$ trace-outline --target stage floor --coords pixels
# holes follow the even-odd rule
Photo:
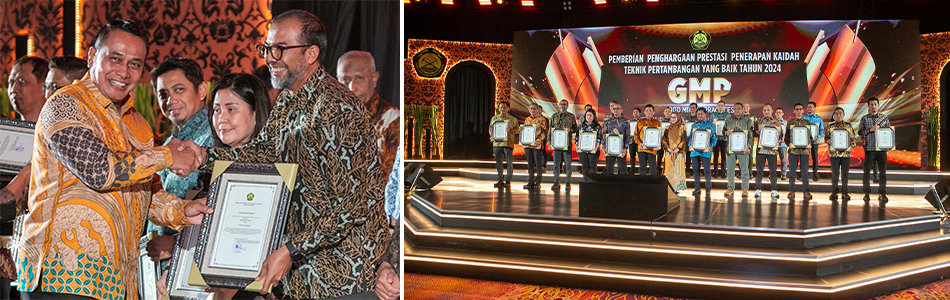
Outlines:
[[[724,189],[713,189],[708,199],[705,192],[699,197],[693,196],[688,189],[685,197],[681,197],[680,207],[671,212],[662,222],[696,225],[806,230],[827,227],[934,215],[934,209],[922,196],[906,195],[889,195],[889,201],[884,207],[878,204],[877,195],[873,194],[869,204],[862,200],[864,194],[852,194],[852,200],[845,204],[828,200],[830,193],[813,192],[814,199],[806,203],[801,199],[802,193],[796,193],[796,201],[787,201],[787,191],[779,191],[781,197],[774,203],[767,191],[763,191],[763,200],[755,200],[753,190],[747,198],[743,198],[738,191],[732,199],[724,197]],[[543,217],[579,218],[578,205],[579,184],[574,184],[570,192],[564,191],[564,184],[558,192],[550,190],[550,184],[542,184],[540,191],[532,192],[522,189],[524,182],[512,182],[512,188],[503,190],[492,187],[493,181],[472,179],[463,177],[444,177],[442,182],[430,191],[414,193],[444,211],[538,216]]]

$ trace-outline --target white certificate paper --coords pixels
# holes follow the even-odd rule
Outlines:
[[[580,136],[579,140],[580,140],[579,150],[586,152],[593,152],[596,148],[596,133],[592,131],[580,131]]]
[[[849,149],[851,145],[851,133],[844,129],[835,129],[830,132],[831,147],[836,150],[840,151],[844,151]]]
[[[224,203],[223,209],[214,213],[221,214],[218,226],[217,235],[211,248],[209,266],[251,271],[259,271],[264,257],[267,225],[277,193],[278,185],[233,181],[229,181],[227,185],[223,199]]]
[[[566,130],[562,129],[556,129],[551,131],[551,145],[554,150],[566,150],[568,147],[568,134]]]
[[[744,152],[747,146],[747,142],[748,136],[745,131],[731,131],[729,138],[729,151],[733,153],[740,153],[740,154]]]
[[[665,132],[667,127],[670,125],[670,122],[666,121],[662,121],[661,124],[661,128],[660,126],[661,132]]]
[[[703,152],[709,147],[710,135],[709,131],[705,130],[697,130],[692,133],[691,143],[690,146],[694,151]]]
[[[759,143],[760,148],[776,148],[779,144],[778,140],[779,134],[777,128],[769,126],[763,128],[760,132]]]
[[[32,132],[25,132],[9,130],[2,130],[0,133],[0,163],[23,166],[31,162],[31,159],[33,151],[34,135]]]
[[[792,146],[796,148],[805,148],[809,146],[809,139],[808,128],[804,126],[795,126],[791,128],[791,140]]]
[[[811,134],[811,140],[813,141],[817,141],[819,132],[818,129],[818,125],[816,124],[809,125],[809,126]]]
[[[607,154],[614,156],[619,156],[623,148],[623,137],[616,135],[608,135],[606,139],[607,139]]]
[[[716,135],[719,136],[723,136],[723,131],[725,124],[725,120],[716,120],[715,123]]]
[[[520,134],[520,140],[522,145],[527,146],[533,146],[536,140],[536,129],[534,125],[523,125]]]
[[[645,148],[655,149],[660,147],[660,129],[656,127],[646,127],[643,131],[643,135],[642,139],[643,145],[641,145]]]
[[[686,122],[684,123],[688,136],[692,134],[692,128],[695,122]]]
[[[632,134],[636,132],[636,129],[638,121],[636,120],[630,120],[628,122],[630,126],[629,132]]]
[[[893,128],[889,127],[880,127],[875,133],[875,145],[877,150],[884,151],[888,151],[894,149],[894,133]]]
[[[497,121],[492,125],[493,130],[492,134],[494,141],[505,141],[508,136],[508,123],[504,121]]]

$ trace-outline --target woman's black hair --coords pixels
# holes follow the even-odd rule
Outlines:
[[[216,97],[218,91],[225,90],[230,90],[249,105],[251,111],[255,112],[256,118],[256,122],[252,136],[252,140],[258,136],[269,116],[272,106],[263,82],[257,76],[245,73],[231,73],[221,77],[211,91],[212,97]],[[214,100],[208,103],[209,120],[213,128]],[[224,145],[217,135],[216,131],[212,128],[213,137],[216,144],[220,146]]]

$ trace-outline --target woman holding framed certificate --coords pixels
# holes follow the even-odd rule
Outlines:
[[[852,125],[848,122],[843,122],[844,112],[843,108],[837,106],[833,113],[833,121],[826,126],[825,141],[829,144],[829,149],[832,173],[832,183],[833,189],[829,200],[837,201],[839,190],[842,194],[842,201],[846,201],[850,200],[848,184],[848,176],[851,157],[851,151],[854,144],[854,131]],[[840,190],[838,185],[839,177],[839,173],[842,186]]]
[[[600,154],[601,134],[602,128],[601,124],[597,121],[596,111],[589,109],[584,114],[583,120],[579,127],[579,133],[576,137],[576,142],[578,146],[578,154],[582,168],[582,172],[585,182],[589,182],[588,174],[597,173],[597,164]]]
[[[671,113],[670,118],[670,124],[664,132],[662,141],[663,149],[666,153],[663,157],[664,159],[664,168],[666,177],[677,194],[686,189],[685,172],[685,153],[686,131],[679,113]]]

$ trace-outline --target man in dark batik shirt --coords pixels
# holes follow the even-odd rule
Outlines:
[[[377,133],[359,98],[324,70],[322,64],[327,47],[325,27],[314,14],[301,10],[290,10],[273,19],[265,44],[258,46],[258,55],[265,59],[270,70],[274,87],[283,89],[265,126],[255,141],[238,148],[208,148],[205,168],[210,169],[216,160],[262,163],[294,163],[300,166],[291,201],[281,247],[264,260],[259,278],[263,281],[263,292],[278,281],[283,282],[285,295],[295,299],[327,298],[362,293],[372,293],[380,260],[390,242],[384,205],[385,176],[376,141]]]

